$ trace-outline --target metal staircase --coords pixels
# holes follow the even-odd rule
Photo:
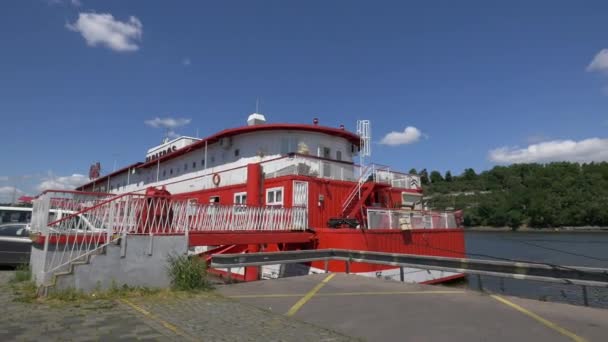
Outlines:
[[[368,180],[370,176],[372,176],[374,172],[374,165],[367,165],[363,170],[357,182],[348,195],[343,203],[341,210],[341,217],[346,218],[350,216],[352,211],[356,208],[361,199],[361,198],[367,198],[364,196],[366,191],[370,190],[371,186],[364,186]]]

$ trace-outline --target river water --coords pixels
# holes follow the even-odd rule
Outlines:
[[[485,232],[467,231],[465,237],[467,254],[472,258],[485,258],[491,257],[564,265],[608,268],[608,233],[571,233],[559,232],[553,233],[531,232]],[[550,301],[564,302],[579,305],[583,305],[583,296],[582,287],[574,285],[564,285],[542,282],[520,280],[482,276],[481,280],[483,289],[491,292]],[[608,289],[602,288],[588,287],[589,306],[608,308]],[[479,289],[478,276],[470,275],[467,280],[467,286],[474,289]]]

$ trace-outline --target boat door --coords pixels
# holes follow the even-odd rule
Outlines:
[[[293,196],[292,207],[295,208],[293,213],[294,217],[294,223],[295,227],[300,229],[307,228],[308,222],[308,210],[307,212],[308,204],[308,182],[304,181],[293,181]]]

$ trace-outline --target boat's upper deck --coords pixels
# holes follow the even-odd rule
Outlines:
[[[221,186],[240,184],[247,182],[246,165],[252,163],[261,163],[266,178],[287,175],[300,175],[345,181],[357,181],[361,174],[361,168],[353,163],[360,150],[362,142],[356,134],[346,130],[342,127],[336,128],[319,125],[316,118],[312,125],[298,124],[270,124],[255,122],[248,126],[225,130],[203,139],[181,137],[164,143],[149,150],[145,162],[139,162],[98,178],[78,188],[78,190],[120,193],[142,190],[151,186],[167,186],[169,191],[173,193],[189,192],[206,189],[220,185],[213,182],[212,175],[216,174],[220,176]],[[392,171],[387,167],[377,167],[374,171],[374,180],[404,189],[417,189],[420,184],[420,177]]]

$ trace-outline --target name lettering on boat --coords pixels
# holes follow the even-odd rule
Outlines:
[[[153,154],[146,157],[146,162],[147,162],[158,159],[159,158],[165,155],[175,151],[177,150],[177,146],[170,146],[165,149]]]

